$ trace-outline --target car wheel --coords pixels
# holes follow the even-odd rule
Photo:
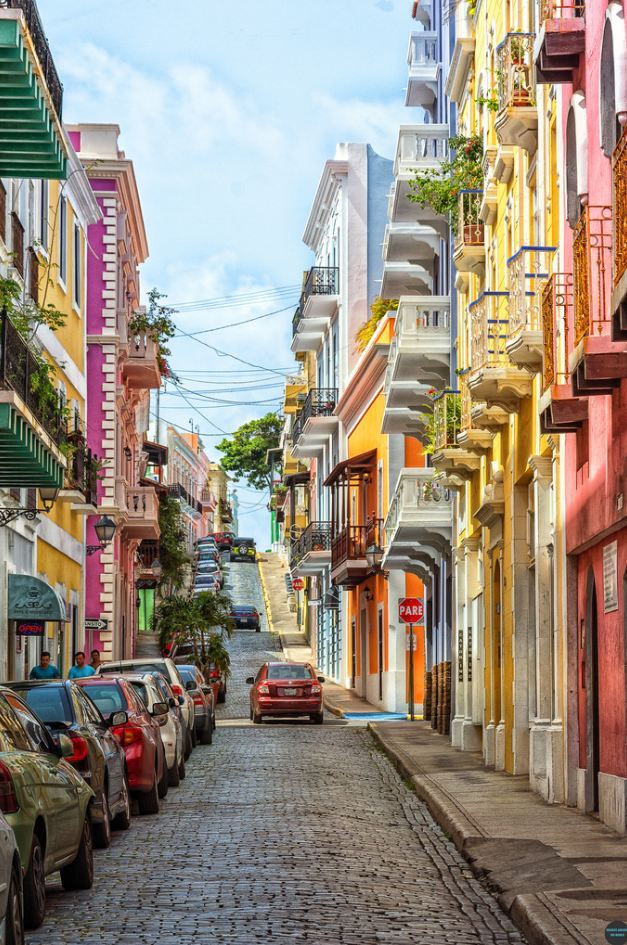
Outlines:
[[[261,632],[261,628],[260,627],[256,627],[255,630],[255,632]]]
[[[32,929],[38,928],[42,923],[45,917],[46,903],[44,864],[44,853],[41,841],[37,834],[33,834],[30,858],[28,868],[23,881],[24,910],[25,924],[27,928]]]
[[[170,769],[168,769],[168,775],[167,773],[169,787],[175,788],[179,786],[180,782],[179,766],[176,758],[174,763]]]
[[[218,697],[217,701],[221,704],[225,703],[226,695],[226,685],[221,685],[218,692]]]
[[[212,726],[212,730],[215,732],[217,725],[215,710],[212,715],[211,724]]]
[[[262,720],[262,718],[261,714],[254,712],[253,712],[252,716],[252,720],[254,724],[261,724]]]
[[[6,945],[24,945],[24,919],[23,904],[19,871],[19,866],[14,866],[11,877],[7,902],[6,929]]]
[[[150,790],[137,795],[138,808],[141,815],[150,815],[159,813],[159,799],[156,773]]]
[[[116,816],[112,819],[112,828],[115,830],[128,830],[131,823],[131,806],[130,793],[126,774],[123,779],[123,787],[121,795],[121,799],[123,806]]]
[[[181,758],[178,767],[179,780],[184,780],[186,776],[186,768],[184,759]]]
[[[81,839],[78,851],[74,861],[60,870],[62,884],[65,890],[83,890],[90,889],[93,885],[94,873],[93,858],[92,827],[87,813],[84,821]]]
[[[206,721],[205,727],[200,738],[200,743],[203,745],[208,745],[212,744],[213,736],[213,720],[212,716],[209,716]]]
[[[109,847],[111,843],[111,831],[110,814],[107,796],[105,794],[102,799],[103,821],[98,823],[93,823],[92,827],[93,843],[96,848],[105,849]]]
[[[192,749],[192,744],[191,735],[188,730],[186,734],[185,748],[184,753],[184,760],[187,761],[191,755]]]
[[[169,785],[168,770],[166,765],[165,754],[163,760],[163,773],[162,777],[158,783],[158,795],[159,799],[163,799],[168,795]]]
[[[322,711],[318,713],[313,713],[309,716],[312,722],[319,725],[323,724],[324,720],[324,715]]]

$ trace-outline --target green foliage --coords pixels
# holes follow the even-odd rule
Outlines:
[[[179,502],[166,494],[159,497],[159,520],[160,534],[159,559],[163,570],[160,584],[171,594],[182,586],[190,563],[190,559],[185,546],[185,535]]]
[[[461,396],[458,394],[448,394],[446,397],[446,438],[448,443],[452,443],[457,433],[459,432],[461,423]],[[436,441],[438,430],[436,419],[436,408],[434,404],[434,410],[427,415],[426,430],[426,444],[423,449],[424,455],[433,455],[436,449]],[[439,392],[432,390],[429,394],[434,396]]]
[[[282,420],[276,413],[269,413],[262,417],[245,423],[237,429],[229,439],[224,439],[217,444],[217,449],[224,454],[220,465],[227,471],[233,472],[237,479],[242,479],[255,489],[264,490],[271,488],[270,467],[265,459],[267,451],[278,447],[283,424]]]
[[[371,308],[371,313],[370,317],[359,329],[356,334],[356,346],[359,351],[364,351],[370,340],[374,335],[379,324],[388,311],[395,311],[398,309],[399,299],[386,299],[379,296],[372,301]]]
[[[439,214],[449,216],[453,231],[457,232],[459,212],[459,193],[464,190],[482,188],[483,184],[482,157],[483,153],[481,138],[477,135],[469,136],[458,135],[449,138],[449,147],[453,155],[449,160],[443,161],[439,169],[426,171],[417,175],[409,184],[413,192],[408,195],[408,199],[423,208],[431,207]]]
[[[136,312],[129,321],[129,332],[133,335],[145,335],[157,344],[159,367],[163,376],[169,376],[168,358],[172,355],[168,343],[175,335],[176,327],[172,317],[177,310],[161,303],[167,297],[154,287],[148,294],[148,306],[146,311]]]
[[[487,96],[480,96],[475,99],[476,104],[480,107],[486,106],[488,110],[494,113],[498,112],[499,108],[499,102],[496,93],[491,90]]]
[[[206,674],[212,662],[226,675],[230,675],[230,657],[225,641],[231,636],[233,625],[230,615],[232,604],[230,597],[226,594],[202,593],[195,597],[183,595],[173,595],[162,600],[155,613],[155,619],[161,646],[192,643],[194,650],[194,661]]]

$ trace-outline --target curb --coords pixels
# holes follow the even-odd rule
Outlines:
[[[269,632],[275,633],[272,616],[270,601],[261,565],[261,561],[258,557],[257,565],[262,591],[268,624]]]
[[[323,696],[323,704],[325,708],[335,716],[339,718],[345,718],[345,714],[344,711],[325,698]]]
[[[369,722],[367,727],[375,742],[416,794],[426,805],[434,819],[468,863],[474,875],[480,880],[485,881],[485,870],[476,866],[467,845],[486,837],[485,832],[468,817],[461,806],[425,773],[415,769],[416,765],[389,744],[382,731],[377,728],[375,723]],[[529,945],[588,945],[588,940],[584,938],[573,928],[565,917],[556,914],[542,894],[524,893],[516,895],[513,899],[500,895],[495,891],[495,896],[516,927],[523,933]]]

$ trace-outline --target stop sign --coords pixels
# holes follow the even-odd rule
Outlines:
[[[297,577],[297,578],[292,579],[292,586],[295,591],[300,591],[304,589],[305,583],[302,578]]]
[[[422,598],[407,597],[399,599],[398,610],[399,621],[409,624],[422,624],[424,621],[424,603]]]

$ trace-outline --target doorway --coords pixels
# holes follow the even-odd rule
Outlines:
[[[351,688],[355,688],[356,684],[357,668],[357,653],[356,630],[356,619],[353,617],[351,621]]]
[[[501,674],[502,668],[502,617],[501,594],[501,571],[500,560],[496,560],[494,567],[492,603],[492,645],[491,649],[492,665],[492,704],[491,708],[492,720],[496,726],[502,721]]]
[[[596,584],[592,567],[588,572],[586,598],[586,668],[585,675],[586,697],[586,774],[585,778],[586,812],[597,811],[599,807],[598,777],[600,768],[600,754],[598,656],[598,620]]]
[[[377,635],[378,657],[378,697],[380,702],[383,701],[383,673],[384,669],[383,665],[384,655],[383,630],[383,609],[379,607],[377,615]]]

